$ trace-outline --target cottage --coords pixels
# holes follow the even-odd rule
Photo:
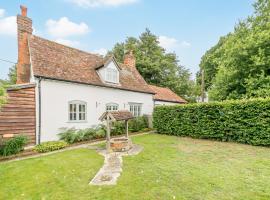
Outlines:
[[[99,55],[89,53],[44,39],[32,34],[32,20],[27,17],[27,8],[21,5],[21,14],[17,16],[18,36],[18,54],[17,77],[17,85],[8,91],[10,101],[4,106],[0,112],[0,119],[5,123],[12,122],[0,130],[0,135],[25,133],[32,137],[32,143],[38,143],[58,139],[59,128],[65,127],[86,128],[100,123],[99,116],[106,111],[129,110],[135,117],[143,115],[151,115],[155,104],[159,102],[165,102],[175,104],[187,102],[168,89],[148,85],[136,68],[136,63],[134,55],[130,52],[126,54],[123,63],[118,63],[114,57],[105,58]],[[26,100],[31,98],[31,102]],[[14,106],[17,109],[15,113]],[[26,117],[18,117],[18,115]]]

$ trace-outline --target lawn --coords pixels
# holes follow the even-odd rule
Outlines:
[[[90,180],[96,173],[103,164],[103,157],[97,154],[94,150],[84,149],[71,150],[47,156],[8,163],[4,163],[0,164],[0,199],[58,199],[93,199],[112,200],[116,199],[133,200],[154,199],[152,200],[183,199],[241,199],[245,200],[250,199],[270,199],[270,148],[257,147],[233,143],[225,143],[212,141],[161,135],[146,135],[134,137],[132,141],[145,147],[142,153],[136,156],[124,157],[123,164],[123,172],[116,186],[92,186],[88,184]]]

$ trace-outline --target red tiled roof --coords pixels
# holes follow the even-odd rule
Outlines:
[[[154,100],[166,101],[169,102],[182,103],[186,103],[188,102],[176,94],[171,90],[169,88],[165,88],[152,85],[149,85],[150,88],[156,93],[153,98],[154,98]]]
[[[31,62],[33,69],[34,76],[66,81],[100,86],[140,92],[149,93],[153,94],[154,93],[150,88],[143,78],[139,73],[135,67],[133,68],[129,66],[123,64],[119,64],[121,68],[119,76],[120,84],[118,85],[111,85],[104,83],[100,78],[96,70],[97,67],[104,65],[105,61],[102,57],[96,54],[92,54],[51,41],[32,35],[29,38],[29,45],[31,58]]]

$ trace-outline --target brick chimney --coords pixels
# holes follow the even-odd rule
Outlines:
[[[17,15],[17,27],[18,47],[18,54],[17,75],[17,84],[22,84],[31,82],[30,81],[30,56],[28,42],[28,36],[32,34],[33,31],[32,26],[32,21],[31,19],[27,17],[27,8],[24,6],[20,6],[21,12],[21,14]]]
[[[127,52],[124,57],[124,64],[130,67],[132,67],[136,68],[136,60],[132,50],[128,52]]]

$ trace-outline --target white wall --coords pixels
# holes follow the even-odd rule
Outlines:
[[[74,127],[79,129],[88,127],[102,123],[98,120],[106,108],[106,104],[112,102],[119,104],[119,110],[129,110],[129,102],[142,103],[142,114],[152,114],[153,106],[152,94],[148,94],[128,91],[110,88],[101,87],[71,83],[49,80],[42,80],[41,85],[41,142],[53,140],[57,140],[58,138],[57,133],[59,133],[59,128],[64,127]],[[79,123],[69,122],[68,117],[68,102],[74,100],[79,100],[87,102],[87,123]]]
[[[178,103],[171,102],[161,101],[156,101],[154,102],[155,106],[160,105],[181,105]]]

